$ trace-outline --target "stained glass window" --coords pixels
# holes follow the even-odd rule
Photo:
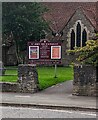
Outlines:
[[[71,35],[71,50],[73,50],[75,46],[75,34],[74,30],[72,30]]]
[[[86,45],[87,37],[87,33],[85,29],[84,29],[82,33],[82,47]]]
[[[76,32],[76,46],[79,47],[81,46],[81,26],[79,22],[78,21]]]

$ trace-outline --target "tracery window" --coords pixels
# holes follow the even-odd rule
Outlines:
[[[78,23],[77,21],[74,27],[70,29],[70,49],[73,50],[75,46],[76,47],[82,47],[86,45],[87,37],[88,37],[88,33],[86,32],[88,32],[86,27],[84,27],[84,25],[80,22],[82,21],[78,21]]]
[[[71,35],[71,50],[73,50],[75,46],[75,34],[74,30],[72,30]]]
[[[85,29],[84,29],[82,33],[82,47],[86,45],[87,37],[87,33]]]
[[[79,22],[78,22],[76,30],[76,46],[79,47],[81,46],[81,26]]]

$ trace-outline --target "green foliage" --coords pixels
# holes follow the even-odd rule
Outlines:
[[[77,48],[74,49],[76,50],[72,50],[68,51],[71,53],[75,53],[77,55],[77,59],[75,59],[83,64],[87,64],[98,65],[98,40],[89,40],[86,42],[86,46]]]
[[[3,44],[9,44],[8,39],[10,39],[12,38],[16,47],[17,54],[19,55],[19,52],[25,49],[26,49],[27,41],[30,40],[32,41],[41,39],[42,36],[44,32],[48,30],[48,25],[42,17],[44,12],[48,12],[46,11],[49,10],[40,3],[32,2],[3,2],[2,5],[2,30]]]
[[[40,33],[47,28],[47,24],[42,18],[42,14],[46,11],[48,10],[40,4],[38,3],[24,3],[26,2],[22,3],[20,2],[15,3],[14,1],[14,3],[10,2],[9,3],[5,2],[2,7],[3,8],[2,13],[3,17],[2,15],[2,21],[3,25],[2,27],[3,31],[3,35],[6,34],[11,34],[11,31],[13,35],[15,40],[17,40],[17,42],[22,43],[20,42],[25,41],[29,39],[29,37],[33,35],[33,39],[37,39],[36,40],[40,39]]]

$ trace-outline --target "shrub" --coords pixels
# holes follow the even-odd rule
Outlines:
[[[75,53],[77,57],[76,56],[76,61],[78,61],[82,64],[89,64],[93,65],[98,66],[98,40],[97,36],[98,38],[98,33],[96,36],[97,39],[93,40],[89,40],[86,42],[86,46],[82,47],[78,47],[73,50],[68,51],[71,53]]]

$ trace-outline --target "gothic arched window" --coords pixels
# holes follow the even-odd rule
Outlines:
[[[74,30],[72,30],[71,35],[71,50],[73,50],[75,46],[75,34]]]
[[[84,29],[82,33],[82,47],[86,45],[87,37],[87,33],[85,29]]]
[[[76,46],[79,47],[81,46],[81,26],[79,22],[78,23],[76,29]]]
[[[68,34],[70,37],[70,41],[68,42],[69,44],[70,49],[73,50],[75,46],[76,47],[82,47],[86,46],[86,41],[87,41],[89,36],[88,35],[89,32],[86,26],[83,24],[82,23],[79,19],[78,21],[76,21],[75,25],[71,28],[69,33]]]

